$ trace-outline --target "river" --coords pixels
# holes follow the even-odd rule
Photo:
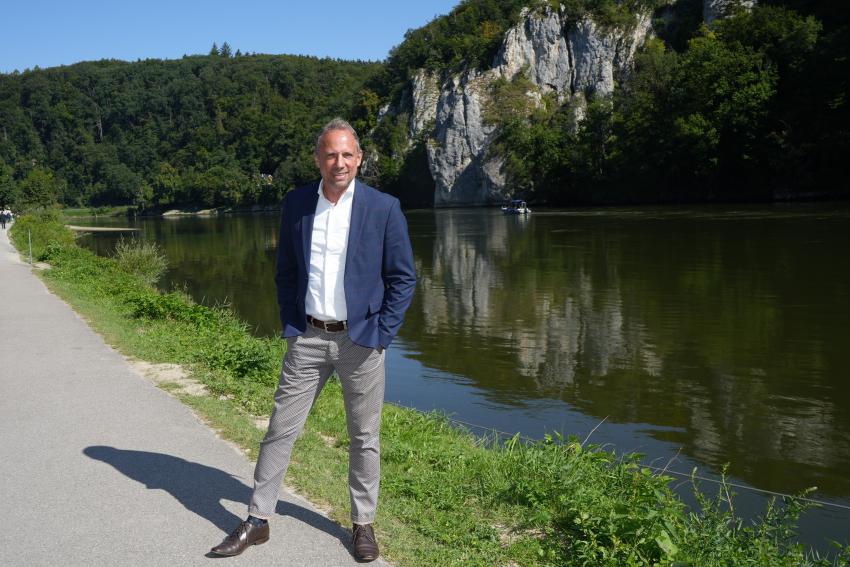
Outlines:
[[[407,211],[419,283],[402,332],[388,352],[387,400],[424,410],[439,410],[470,424],[535,437],[556,431],[609,446],[619,452],[643,452],[646,462],[688,474],[693,467],[712,477],[728,462],[730,476],[746,485],[788,494],[816,485],[814,497],[845,506],[850,505],[850,255],[850,203],[781,205],[538,210],[526,218],[478,209]],[[159,242],[171,265],[162,287],[180,287],[204,304],[229,303],[259,336],[279,332],[273,278],[278,219],[274,214],[210,218],[140,219],[141,237]],[[805,540],[849,539],[850,511],[829,507],[807,514],[803,527]],[[82,237],[80,244],[109,255],[117,236],[100,232]],[[741,500],[757,507],[762,499],[741,488]],[[127,224],[126,220],[104,219],[90,224]]]

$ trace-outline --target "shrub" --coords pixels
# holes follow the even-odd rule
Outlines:
[[[153,292],[141,291],[134,293],[130,293],[126,295],[125,299],[134,317],[154,320],[161,319],[169,319],[191,323],[199,327],[208,325],[215,320],[215,311],[205,306],[195,304],[189,299],[179,292],[174,292],[166,294],[160,294]]]
[[[139,239],[132,239],[126,240],[122,237],[118,242],[115,249],[114,258],[119,268],[124,272],[138,276],[147,284],[153,286],[158,282],[167,269],[167,260],[157,244]]]
[[[63,248],[72,246],[74,242],[74,234],[65,227],[58,212],[54,210],[42,210],[37,212],[26,214],[18,218],[11,229],[11,238],[14,245],[22,255],[27,255],[29,250],[29,241],[31,236],[33,260],[48,261]]]

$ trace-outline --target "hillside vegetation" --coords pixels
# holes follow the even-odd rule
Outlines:
[[[21,208],[58,201],[69,206],[120,204],[156,207],[190,204],[202,206],[241,206],[277,203],[286,189],[315,177],[312,153],[316,132],[330,115],[350,115],[364,83],[381,68],[377,63],[347,62],[296,56],[231,55],[228,47],[207,56],[193,56],[174,61],[147,60],[134,63],[115,61],[84,62],[70,66],[0,75],[0,202],[17,200]]]

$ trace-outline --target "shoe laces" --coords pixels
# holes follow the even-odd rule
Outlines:
[[[372,543],[376,543],[374,532],[370,524],[362,524],[364,525],[355,524],[354,529],[353,535],[353,539],[364,538],[368,540]]]
[[[240,534],[243,532],[247,533],[249,526],[249,521],[244,521],[239,524],[239,526],[230,534],[229,539],[240,540]]]

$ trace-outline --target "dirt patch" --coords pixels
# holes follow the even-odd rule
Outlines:
[[[510,527],[499,523],[497,523],[492,526],[496,531],[498,535],[500,543],[504,548],[514,543],[524,537],[530,537],[542,540],[545,534],[539,529],[519,529],[515,527]],[[510,563],[511,566],[516,564]]]
[[[323,441],[328,447],[336,447],[337,443],[337,439],[335,437],[326,435],[319,432],[317,434]]]
[[[139,360],[128,358],[129,364],[140,374],[147,379],[158,385],[162,383],[176,384],[178,386],[174,391],[178,393],[186,394],[194,396],[203,396],[208,394],[206,387],[198,381],[188,377],[188,374],[180,364],[164,363],[157,364]]]

